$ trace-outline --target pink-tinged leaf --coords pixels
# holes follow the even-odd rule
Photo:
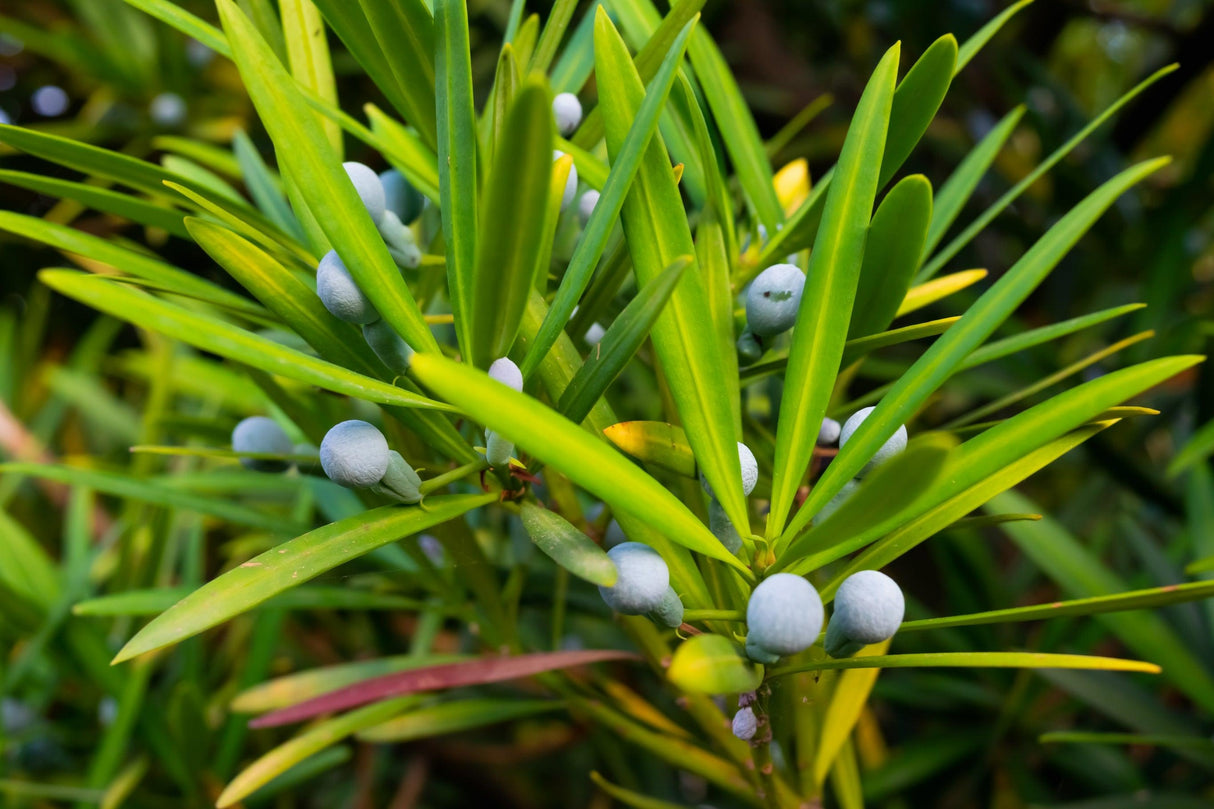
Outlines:
[[[263,715],[249,724],[254,728],[272,727],[301,721],[315,716],[349,709],[380,700],[401,695],[518,679],[545,672],[605,661],[640,659],[634,653],[615,650],[589,650],[530,654],[510,657],[489,657],[410,670],[368,679],[286,708]]]

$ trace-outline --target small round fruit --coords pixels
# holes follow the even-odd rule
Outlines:
[[[488,370],[489,377],[517,391],[522,391],[524,384],[523,376],[520,369],[513,361],[505,356],[494,361]]]
[[[857,476],[866,475],[885,462],[905,450],[908,441],[907,428],[903,424],[876,452]],[[844,447],[859,427],[876,408],[868,407],[858,411],[845,421],[841,429],[839,440],[840,448]]]
[[[737,443],[741,476],[742,488],[745,495],[749,496],[757,484],[758,478],[758,468],[757,461],[751,450],[742,442]],[[710,496],[715,498],[715,494],[706,479],[702,478],[702,484],[705,490]]]
[[[790,329],[795,323],[805,281],[805,274],[793,264],[776,264],[767,268],[754,279],[747,292],[746,309],[749,330],[760,337],[770,337],[778,335]]]
[[[600,595],[613,610],[622,614],[641,615],[658,609],[663,603],[669,584],[669,573],[667,565],[660,555],[649,546],[635,542],[626,542],[613,547],[607,554],[618,570],[617,583],[611,587],[599,587]]]
[[[568,176],[562,198],[561,209],[564,210],[572,203],[576,195],[578,184],[578,176],[576,166],[571,163]],[[559,150],[554,150],[553,157],[554,162],[567,154]]]
[[[378,175],[370,168],[364,164],[353,161],[343,162],[343,167],[371,218],[378,225],[383,218],[386,207],[386,197],[384,188]]]
[[[558,130],[562,136],[568,136],[576,130],[582,119],[582,107],[576,95],[572,93],[565,92],[557,95],[553,102],[553,110]]]
[[[386,209],[393,212],[404,225],[412,224],[421,214],[425,203],[425,198],[397,169],[390,169],[378,175],[384,190]]]
[[[842,428],[839,422],[830,418],[824,418],[818,435],[817,444],[826,446],[833,445],[839,440]]]
[[[321,260],[318,266],[316,279],[318,296],[325,307],[334,317],[349,323],[365,325],[379,320],[380,316],[373,304],[363,293],[336,252],[331,249]]]
[[[898,584],[887,575],[875,570],[866,570],[855,573],[843,581],[836,594],[833,613],[827,629],[826,650],[833,656],[848,656],[864,646],[882,642],[893,637],[902,623],[905,609],[904,596]]]
[[[236,425],[231,436],[232,449],[237,452],[266,454],[289,455],[293,453],[293,443],[283,429],[273,419],[263,416],[253,416],[243,420]],[[284,470],[290,465],[284,461],[264,459],[242,458],[241,463],[248,469],[265,472],[278,472]]]
[[[325,435],[320,448],[320,459],[323,470],[330,479],[346,488],[365,488],[379,483],[387,471],[391,458],[390,451],[386,438],[375,426],[360,420],[347,420],[336,425]]]
[[[846,482],[836,495],[822,507],[813,520],[814,524],[821,524],[831,517],[836,511],[854,495],[860,485],[860,481],[855,478]]]
[[[777,573],[764,580],[752,592],[747,609],[748,647],[754,647],[774,656],[795,654],[811,646],[816,640],[822,627],[824,612],[820,597],[813,585],[802,577],[786,573]]]
[[[581,224],[585,226],[594,210],[600,197],[600,192],[591,189],[583,193],[579,199],[578,206],[578,214]]]
[[[757,729],[757,718],[752,708],[748,706],[739,709],[733,718],[732,723],[732,731],[734,736],[740,740],[749,741],[756,735]]]

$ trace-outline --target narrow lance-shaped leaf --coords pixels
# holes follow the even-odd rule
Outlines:
[[[683,503],[613,448],[536,400],[489,378],[485,373],[435,355],[417,355],[411,367],[421,383],[458,407],[467,415],[545,463],[561,471],[575,483],[609,504],[613,509],[643,520],[673,541],[705,555],[725,561],[748,577],[752,574],[708,530]]]
[[[732,522],[743,531],[749,528],[742,490],[733,414],[723,373],[719,342],[704,336],[712,334],[713,322],[704,278],[694,263],[686,271],[654,327],[651,338],[679,414],[702,471]],[[679,256],[696,255],[683,204],[663,142],[655,136],[646,148],[638,175],[623,204],[623,224],[638,283],[647,284]],[[618,156],[625,143],[629,128],[643,101],[644,89],[624,44],[601,6],[596,21],[596,63],[609,155]]]
[[[474,698],[442,703],[421,708],[357,733],[358,740],[379,743],[397,743],[433,737],[502,723],[564,708],[564,703],[556,700],[534,700]]]
[[[484,225],[477,241],[467,315],[471,342],[465,347],[473,364],[483,368],[509,351],[518,332],[529,294],[536,283],[546,220],[553,153],[553,124],[550,97],[545,82],[529,81],[516,95],[510,108],[485,189],[481,220]]]
[[[616,153],[601,194],[578,242],[547,315],[529,348],[522,364],[523,375],[527,378],[537,369],[563,330],[591,279],[620,215],[627,194],[635,178],[648,144],[653,134],[697,18],[693,18],[683,29],[672,45],[634,118],[623,145]]]
[[[85,206],[151,227],[160,228],[175,236],[187,238],[182,222],[183,212],[164,203],[159,204],[131,195],[110,190],[86,183],[79,183],[41,175],[16,171],[0,170],[0,183],[6,183],[55,198],[75,200]]]
[[[952,373],[960,363],[982,343],[1040,283],[1101,214],[1126,190],[1169,162],[1164,158],[1145,162],[1125,170],[1093,192],[1041,237],[1004,276],[975,302],[973,306],[905,372],[856,431],[819,480],[788,529],[788,534],[794,534],[861,469],[879,448]]]
[[[691,262],[690,257],[682,257],[642,288],[611,325],[570,382],[560,400],[557,410],[574,422],[580,422],[628,363],[645,340],[669,299],[684,270]]]
[[[927,232],[932,210],[931,185],[923,175],[913,175],[902,180],[886,195],[871,221],[848,337],[853,338],[864,337],[885,330],[893,320],[910,287]]]
[[[559,515],[532,503],[526,502],[521,506],[521,520],[532,541],[547,555],[563,568],[580,578],[603,587],[615,586],[619,573],[614,564],[604,551],[585,534]]]
[[[472,321],[478,220],[477,203],[478,172],[477,155],[477,131],[473,99],[466,4],[460,0],[435,0],[435,21],[437,41],[436,68],[436,87],[438,150],[442,219],[443,233],[446,247],[449,296],[454,316],[457,339],[462,351],[469,355],[473,344]]]
[[[1076,147],[1090,134],[1135,97],[1161,78],[1177,69],[1178,65],[1173,64],[1164,67],[1152,74],[1122,96],[1054,152],[1001,197],[935,255],[919,273],[918,280],[930,279],[1001,212]]]
[[[435,54],[435,23],[426,0],[359,0],[359,5],[389,69],[394,75],[401,92],[401,101],[407,105],[401,112],[431,148],[436,144],[437,132],[435,95],[436,81]],[[353,5],[351,0],[336,1]]]
[[[861,268],[886,137],[900,49],[897,44],[888,51],[877,66],[861,98],[846,137],[809,264],[802,299],[795,324],[777,432],[768,535],[773,538],[781,532],[810,459],[839,368]]]
[[[210,316],[190,311],[108,279],[67,270],[43,270],[38,276],[44,284],[69,297],[86,302],[89,306],[145,328],[162,333],[186,343],[268,372],[369,401],[412,407],[445,408],[441,404],[405,390],[316,358]]]
[[[1158,674],[1161,667],[1149,662],[1097,656],[1019,652],[959,652],[885,655],[823,660],[793,664],[769,671],[768,677],[779,677],[803,671],[818,671],[836,669],[884,668],[976,668],[1079,669],[1137,672]]]
[[[244,82],[276,147],[278,157],[303,200],[359,285],[383,317],[416,351],[437,351],[437,344],[377,229],[328,142],[305,97],[243,13],[229,0],[217,0],[220,16],[233,47],[234,56]]]
[[[149,623],[128,642],[113,660],[118,663],[190,637],[240,614],[277,594],[303,583],[341,564],[389,543],[450,520],[494,500],[494,494],[436,496],[427,498],[425,506],[389,506],[369,511],[323,527],[281,544],[223,574],[200,588]]]
[[[279,5],[284,40],[291,73],[299,83],[330,103],[337,105],[336,83],[329,52],[326,27],[319,11],[311,0],[279,0]],[[324,122],[324,131],[338,158],[344,154],[341,131],[334,121]]]

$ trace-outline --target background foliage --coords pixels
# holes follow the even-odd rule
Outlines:
[[[413,564],[390,552],[322,576],[313,591],[176,647],[166,673],[149,665],[109,669],[117,645],[170,602],[88,608],[86,597],[122,592],[179,564],[199,583],[268,546],[271,527],[234,500],[221,532],[172,510],[93,566],[86,549],[112,507],[125,518],[147,506],[9,472],[0,477],[0,531],[51,550],[62,569],[26,570],[22,580],[39,609],[22,612],[27,599],[2,592],[5,710],[1,794],[10,805],[178,805],[182,793],[213,799],[248,759],[289,736],[252,730],[225,708],[235,695],[273,674],[433,646],[438,655],[462,649],[463,622],[438,610],[416,622],[389,569]],[[1063,213],[1131,162],[1166,153],[1174,162],[1121,198],[1016,315],[1029,328],[1136,300],[1149,305],[1128,316],[968,372],[931,403],[925,421],[942,424],[1066,369],[1071,384],[1149,357],[1210,351],[1214,270],[1212,63],[1214,12],[1207,2],[1143,2],[1092,4],[1037,2],[1018,15],[959,78],[905,170],[941,179],[1006,112],[1025,102],[1024,116],[961,219],[969,221],[1143,77],[1173,60],[1181,65],[1095,132],[965,248],[958,261],[1000,275]],[[853,751],[868,804],[879,806],[1208,806],[1214,708],[1156,677],[1057,672],[910,670],[883,673]],[[959,526],[898,561],[891,570],[910,596],[911,620],[1172,584],[1214,570],[1214,481],[1204,458],[1213,444],[1214,384],[1201,365],[1140,397],[1162,415],[1122,420],[991,505],[992,513],[1049,513],[1041,522]],[[171,367],[172,342],[105,317],[35,281],[36,270],[65,263],[61,253],[5,232],[3,238],[0,458],[27,461],[91,459],[140,474],[174,472],[153,496],[182,507],[198,461],[127,453],[182,422],[202,432],[218,411],[256,412],[262,395],[206,363]],[[234,68],[123,2],[26,2],[1,14],[2,45],[0,107],[12,121],[143,157],[172,157],[167,166],[201,184],[239,171],[226,146],[244,129],[265,155],[268,143]],[[424,783],[424,805],[605,806],[607,793],[568,772],[601,771],[608,781],[670,801],[692,804],[706,793],[703,778],[680,775],[606,727],[489,689],[467,712],[517,721],[472,732],[398,744],[335,746],[261,793],[259,802],[289,805],[407,806]],[[999,10],[989,3],[790,2],[707,3],[702,21],[719,41],[766,137],[777,139],[772,165],[805,156],[815,179],[832,164],[867,76],[890,43],[901,39],[903,70],[945,31],[964,39]],[[1200,602],[1108,616],[899,636],[900,652],[1010,648],[1142,656],[1162,621],[1210,679],[1214,671],[1214,610]],[[2,208],[132,244],[148,238],[167,260],[231,289],[232,281],[195,245],[56,198],[56,189],[5,186]],[[469,3],[476,109],[492,83],[508,3]],[[334,40],[335,92],[348,112],[384,100]],[[617,628],[572,616],[566,634],[591,649],[629,645]],[[883,353],[861,385],[876,388],[910,366],[916,351]],[[60,117],[38,116],[29,99],[46,83],[65,87],[72,103]],[[620,699],[667,700],[633,669],[620,666]],[[531,584],[519,606],[535,634],[548,631],[541,584]],[[76,176],[9,149],[0,170]],[[166,92],[182,98],[188,112],[179,124],[155,119],[149,106]],[[636,409],[657,395],[643,380],[628,379],[624,393]],[[375,153],[347,138],[345,156],[384,167]],[[781,127],[810,105],[816,117],[789,139]],[[206,403],[193,412],[172,412],[167,397],[184,394]],[[952,315],[978,296],[967,290],[929,314]],[[438,714],[432,727],[461,728],[459,716]],[[241,3],[256,21],[272,4]],[[271,479],[257,498],[283,497]],[[363,603],[339,602],[353,583]],[[210,4],[181,4],[215,20]],[[1028,389],[1024,403],[1058,391]],[[192,147],[185,137],[224,148]]]

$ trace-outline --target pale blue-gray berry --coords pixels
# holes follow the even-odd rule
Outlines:
[[[591,189],[583,193],[579,199],[578,208],[578,214],[580,222],[585,227],[597,204],[600,197],[600,192]]]
[[[755,457],[750,449],[744,444],[738,441],[737,446],[739,458],[742,488],[745,495],[749,496],[756,486],[758,479],[758,466]],[[701,478],[703,487],[710,497],[716,497],[707,479]]]
[[[904,596],[899,586],[888,576],[876,570],[866,570],[855,573],[843,581],[836,593],[833,613],[828,625],[825,643],[826,650],[832,657],[846,657],[854,654],[865,646],[886,641],[895,635],[902,622],[905,609]]]
[[[320,448],[320,459],[323,470],[330,479],[346,488],[366,488],[376,485],[382,480],[391,460],[390,450],[386,439],[376,427],[367,422],[359,420],[347,420],[336,425],[325,435]]]
[[[760,337],[773,337],[790,329],[795,323],[805,281],[805,274],[793,264],[776,264],[767,268],[754,279],[749,288],[746,301],[746,310],[749,330]]]
[[[563,92],[554,97],[553,110],[557,128],[561,135],[567,137],[576,130],[581,121],[583,111],[579,100],[573,93]]]
[[[343,162],[343,167],[368,213],[374,222],[378,225],[382,219],[386,208],[386,202],[385,191],[378,175],[370,168],[364,164],[353,161]]]
[[[575,198],[578,184],[578,177],[576,166],[571,163],[568,176],[562,198],[561,209],[565,211]],[[565,156],[565,152],[558,150],[554,150],[553,157],[554,162],[561,157]]]
[[[684,606],[680,598],[673,588],[668,586],[660,605],[649,613],[650,619],[669,628],[678,628],[683,624]]]
[[[331,249],[321,260],[318,266],[316,279],[318,296],[325,307],[333,316],[348,323],[359,324],[367,324],[380,320],[380,315],[372,303],[363,293],[336,252]]]
[[[505,356],[494,361],[487,372],[491,378],[517,391],[522,391],[524,384],[524,380],[520,369],[513,361]],[[514,445],[493,430],[486,430],[486,458],[489,464],[494,467],[499,467],[507,464],[514,451]]]
[[[153,121],[162,126],[169,127],[175,127],[179,125],[185,120],[188,110],[186,103],[180,95],[170,92],[163,92],[153,98],[149,105],[149,114]]]
[[[756,735],[758,723],[757,718],[753,710],[750,706],[746,706],[739,709],[733,718],[732,723],[732,731],[734,736],[739,739],[745,741],[749,741]]]
[[[522,391],[524,383],[523,377],[520,367],[507,357],[501,357],[493,362],[488,369],[488,375],[493,379],[517,391]]]
[[[737,554],[741,548],[743,543],[741,537],[721,505],[716,499],[712,498],[709,504],[709,527],[711,532],[730,553]]]
[[[598,322],[592,322],[585,332],[584,339],[589,346],[594,346],[601,342],[606,333],[606,329]]]
[[[833,419],[828,418],[824,418],[819,433],[817,441],[818,445],[833,445],[839,440],[841,433],[841,426],[839,422]]]
[[[814,518],[814,523],[817,524],[824,522],[831,516],[848,500],[854,495],[860,485],[860,480],[853,479],[846,482],[836,495],[822,507],[818,513]]]
[[[736,345],[739,361],[742,366],[748,366],[758,362],[765,350],[760,340],[755,334],[748,330],[743,332],[737,341]]]
[[[411,224],[420,216],[424,206],[425,198],[408,180],[402,173],[394,168],[378,174],[384,191],[386,209],[394,213],[403,224]]]
[[[411,348],[386,321],[378,320],[362,327],[364,339],[389,370],[396,374],[403,374],[407,369],[414,352]]]
[[[815,588],[804,578],[789,573],[777,573],[765,579],[752,592],[747,608],[747,652],[754,659],[764,662],[772,662],[773,657],[795,654],[811,646],[818,637],[824,618],[822,602]]]
[[[492,430],[486,430],[486,461],[495,468],[507,465],[514,452],[514,444],[503,437],[498,433]]]
[[[877,451],[858,474],[858,477],[862,477],[890,459],[905,450],[908,441],[907,428],[903,424]],[[875,407],[867,407],[858,411],[845,421],[841,429],[839,440],[840,448],[844,447],[858,428],[875,409]]]
[[[669,584],[669,573],[667,565],[660,555],[649,546],[635,542],[625,542],[607,551],[618,572],[617,583],[611,587],[599,587],[600,595],[613,610],[622,614],[641,615],[656,610],[661,606]]]
[[[293,444],[286,432],[272,419],[264,416],[254,416],[245,419],[238,423],[232,432],[231,441],[232,448],[235,452],[264,454],[291,455],[293,451]],[[269,472],[277,472],[285,470],[289,465],[288,461],[248,458],[240,458],[241,462],[245,467],[256,471]]]

